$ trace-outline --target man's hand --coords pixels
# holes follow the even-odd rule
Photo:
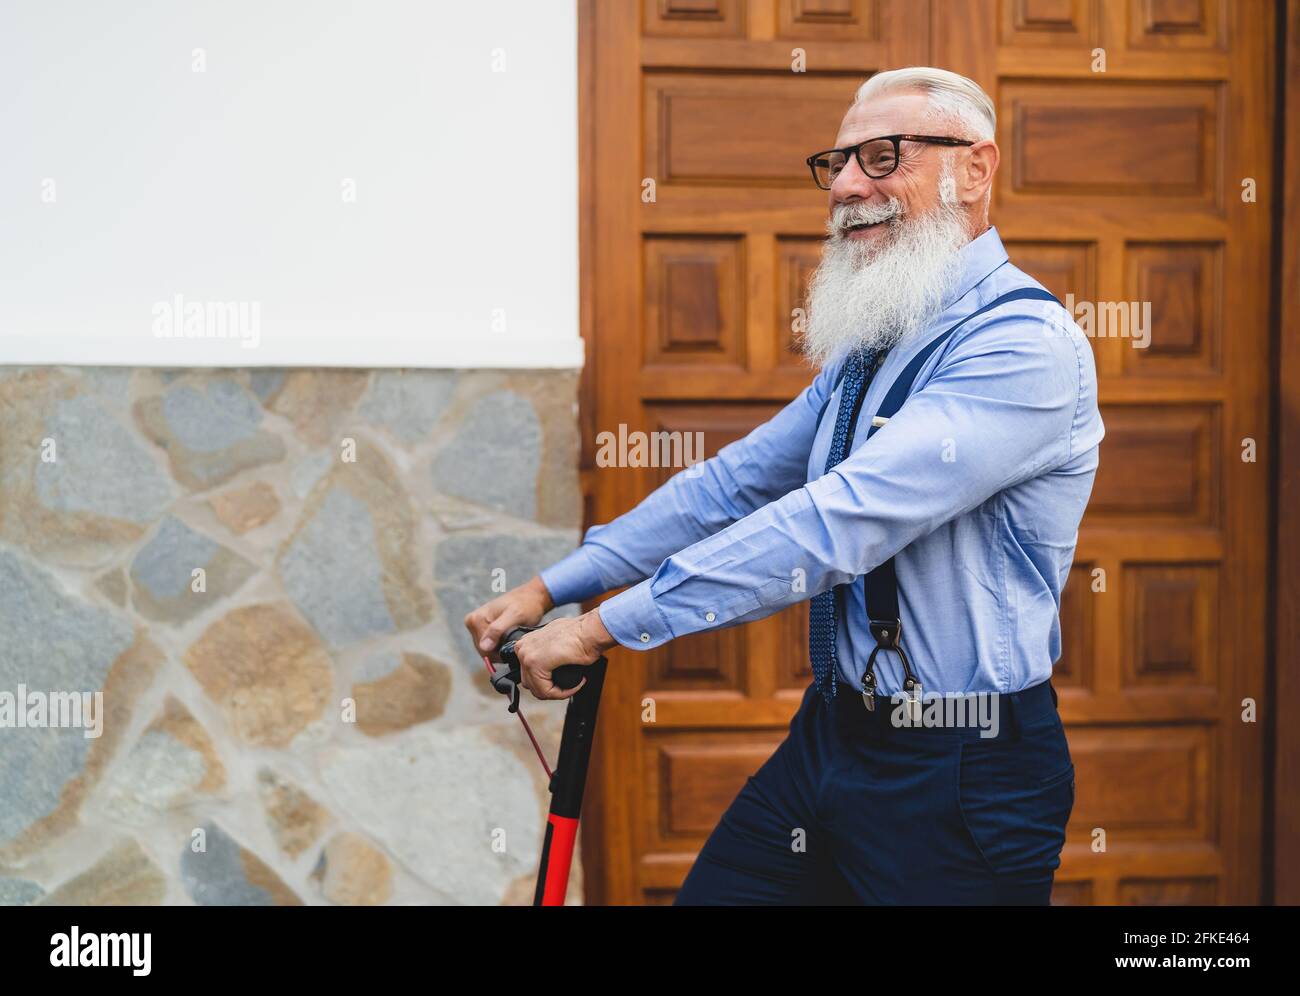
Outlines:
[[[611,637],[595,609],[577,618],[554,620],[541,629],[526,634],[515,643],[515,651],[521,670],[521,684],[539,699],[563,699],[574,695],[585,683],[586,679],[573,689],[563,690],[554,685],[552,678],[555,668],[569,664],[586,665],[593,663],[607,650],[616,645],[616,641]]]
[[[485,656],[493,654],[503,635],[517,626],[536,626],[543,616],[555,606],[540,576],[536,577],[470,612],[462,621],[469,631],[477,649]]]

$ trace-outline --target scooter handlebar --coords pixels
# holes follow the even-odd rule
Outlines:
[[[527,633],[541,628],[541,626],[520,626],[512,629],[505,634],[499,649],[499,656],[514,670],[519,669],[519,662],[514,653],[514,644]],[[555,686],[563,690],[568,690],[578,686],[582,682],[587,665],[561,665],[552,671],[552,680]]]

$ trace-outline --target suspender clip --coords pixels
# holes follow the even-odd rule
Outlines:
[[[868,667],[863,679],[862,696],[865,707],[870,712],[874,712],[875,708],[875,701],[876,679],[872,665],[868,663]]]
[[[910,725],[918,727],[922,724],[922,687],[919,681],[908,678],[904,683],[904,690],[907,694],[907,706]],[[902,653],[901,646],[898,652]]]
[[[903,690],[907,697],[907,713],[910,724],[920,726],[922,719],[922,685],[912,669],[911,663],[901,643],[901,619],[869,619],[870,630],[877,643],[869,655],[865,670],[862,693],[864,702],[868,711],[874,711],[876,686],[875,659],[883,650],[897,653],[904,672]]]

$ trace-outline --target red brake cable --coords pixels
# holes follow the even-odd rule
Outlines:
[[[547,762],[535,736],[522,712],[521,706],[516,712],[531,742],[548,779],[553,778],[553,772]],[[490,676],[496,673],[488,657],[483,656],[483,660]]]

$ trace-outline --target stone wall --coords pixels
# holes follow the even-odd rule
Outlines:
[[[0,904],[302,904],[518,903],[530,901],[547,800],[542,772],[517,722],[491,688],[460,620],[469,609],[563,555],[578,541],[576,374],[554,371],[181,370],[0,367]],[[102,691],[102,730],[18,724],[17,713],[38,724],[42,694]],[[556,753],[563,706],[525,706],[551,759]],[[576,866],[570,897],[582,895]]]

